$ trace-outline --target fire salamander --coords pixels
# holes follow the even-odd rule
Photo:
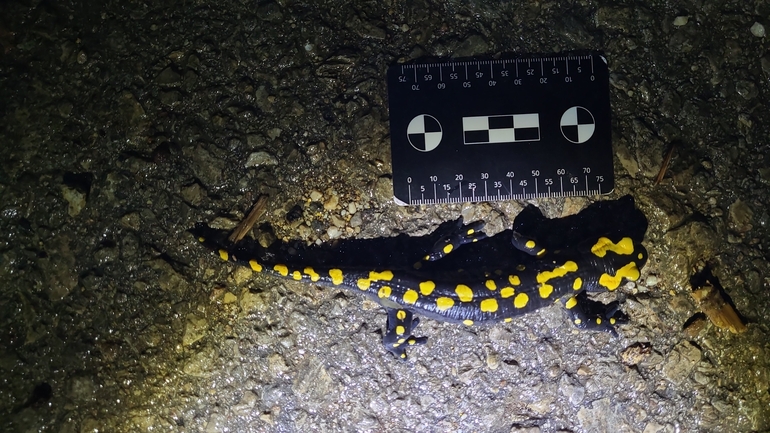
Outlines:
[[[419,322],[417,315],[467,326],[510,321],[516,317],[556,303],[561,304],[573,324],[580,329],[603,331],[616,335],[615,325],[628,321],[616,304],[608,306],[589,300],[585,292],[614,291],[626,281],[637,281],[648,254],[641,244],[648,222],[629,195],[617,200],[597,202],[575,215],[558,219],[546,219],[535,206],[528,206],[516,217],[512,229],[487,238],[481,221],[463,225],[462,219],[444,224],[431,235],[420,237],[399,236],[391,238],[340,241],[337,245],[321,247],[283,244],[265,249],[252,240],[229,246],[225,232],[200,224],[190,231],[206,246],[216,251],[222,260],[250,267],[253,271],[305,282],[345,289],[368,296],[386,309],[388,318],[383,343],[386,349],[398,358],[405,359],[407,346],[424,344],[428,339],[415,336],[414,331]]]

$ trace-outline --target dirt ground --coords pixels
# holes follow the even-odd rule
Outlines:
[[[492,2],[476,1],[221,1],[117,2],[7,0],[0,3],[0,407],[0,430],[12,432],[326,432],[349,431],[502,432],[770,432],[769,192],[770,172],[770,3],[755,1]],[[255,233],[259,240],[324,241],[424,233],[457,216],[486,220],[490,233],[508,228],[525,201],[402,207],[393,202],[385,73],[389,65],[410,60],[585,50],[601,50],[609,62],[616,186],[609,199],[630,193],[650,221],[645,242],[650,258],[640,280],[619,290],[631,323],[620,328],[620,337],[574,330],[559,307],[548,308],[501,325],[471,328],[424,319],[419,328],[429,344],[411,350],[408,362],[396,362],[380,345],[385,311],[356,294],[262,276],[227,265],[199,246],[187,230],[199,221],[230,228],[245,215],[260,194],[271,198]],[[736,335],[709,322],[691,296],[691,277],[704,269],[712,273],[748,327]],[[597,197],[529,200],[550,217],[574,214]],[[674,148],[666,177],[654,183],[670,147]]]

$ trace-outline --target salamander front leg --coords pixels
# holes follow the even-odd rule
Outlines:
[[[406,310],[391,308],[387,308],[388,317],[387,324],[387,331],[383,338],[383,344],[387,350],[401,360],[407,360],[406,347],[409,346],[426,344],[427,337],[416,337],[411,334],[419,323],[419,319],[413,316],[412,312]]]
[[[589,300],[583,293],[579,295],[562,298],[561,301],[573,324],[579,329],[597,331],[607,332],[617,337],[616,325],[628,323],[628,318],[619,308],[619,304],[615,302],[608,305]]]

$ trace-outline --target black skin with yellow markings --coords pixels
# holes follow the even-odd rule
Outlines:
[[[342,288],[369,296],[388,311],[387,329],[383,339],[384,347],[400,359],[406,359],[406,346],[425,344],[427,338],[414,336],[413,332],[419,322],[417,315],[444,321],[473,325],[505,321],[555,303],[563,306],[573,324],[579,328],[616,333],[615,325],[627,321],[616,305],[606,306],[586,299],[586,292],[618,289],[625,281],[636,280],[647,259],[647,253],[641,242],[647,227],[647,220],[629,195],[617,200],[597,202],[575,215],[558,219],[545,219],[537,208],[529,206],[516,217],[512,229],[488,238],[481,230],[484,224],[478,221],[464,226],[461,220],[444,223],[431,235],[420,237],[401,236],[362,240],[342,240],[331,245],[305,246],[298,243],[276,244],[264,250],[256,242],[245,240],[236,245],[227,244],[225,232],[200,224],[190,231],[206,246],[216,251],[222,259],[250,267],[255,271],[307,282]]]

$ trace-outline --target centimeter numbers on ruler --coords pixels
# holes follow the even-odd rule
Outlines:
[[[532,170],[529,175],[517,175],[513,172],[506,173],[507,181],[501,180],[489,181],[489,173],[478,173],[478,181],[469,180],[473,177],[468,175],[468,181],[464,182],[466,175],[459,173],[455,174],[455,182],[440,183],[437,175],[429,175],[427,184],[419,184],[410,177],[406,178],[408,190],[408,204],[454,203],[472,201],[487,201],[518,200],[549,197],[563,197],[606,194],[612,191],[602,191],[603,175],[590,175],[591,167],[583,167],[584,176],[566,176],[566,170],[557,168],[555,177],[541,177],[539,170]],[[596,185],[597,189],[591,189],[590,185]],[[594,183],[588,180],[593,177]]]
[[[609,75],[606,60],[598,54],[583,55],[531,56],[497,60],[397,65],[390,67],[388,74],[394,193],[397,202],[408,204],[447,203],[608,194],[614,188],[609,101]]]
[[[548,84],[548,80],[561,78],[567,83],[572,82],[573,78],[570,74],[570,63],[572,63],[573,73],[583,74],[586,67],[591,75],[591,81],[595,80],[594,73],[594,56],[576,56],[477,61],[436,64],[421,64],[401,65],[400,83],[412,83],[411,90],[416,91],[423,90],[422,86],[429,86],[435,82],[435,89],[442,90],[453,83],[464,88],[470,88],[476,85],[486,85],[490,87],[495,87],[500,79],[509,80],[515,85],[524,85],[526,80],[534,79],[540,84]],[[478,82],[486,79],[487,83]]]

